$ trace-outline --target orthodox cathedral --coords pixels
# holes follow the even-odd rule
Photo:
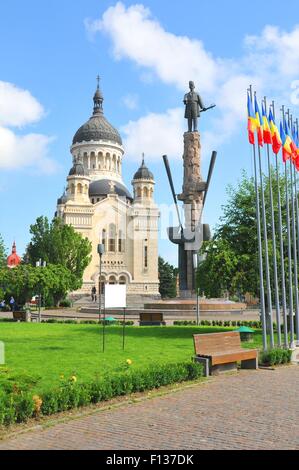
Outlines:
[[[79,297],[89,294],[94,286],[99,293],[99,280],[100,263],[97,247],[100,242],[105,246],[105,252],[102,258],[102,284],[126,284],[128,295],[141,296],[144,300],[159,297],[158,262],[158,228],[159,212],[154,200],[154,177],[147,167],[143,155],[142,163],[132,180],[133,196],[122,180],[122,167],[124,151],[120,134],[108,121],[104,115],[103,108],[104,99],[98,84],[94,97],[93,113],[88,121],[79,128],[75,135],[70,149],[73,163],[68,175],[66,189],[63,195],[57,202],[57,216],[92,242],[92,259],[84,274],[82,289],[73,294]]]

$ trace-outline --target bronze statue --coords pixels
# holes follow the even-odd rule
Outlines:
[[[215,107],[215,105],[212,105],[206,109],[203,103],[201,96],[195,91],[195,86],[193,81],[190,81],[189,83],[190,93],[185,94],[184,98],[185,110],[185,117],[188,121],[188,132],[198,132],[198,118],[200,117],[200,113],[206,111]]]

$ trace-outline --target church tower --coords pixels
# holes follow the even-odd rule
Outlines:
[[[91,241],[92,247],[91,262],[84,272],[83,286],[73,297],[89,295],[94,286],[99,293],[99,257],[97,251],[98,243],[105,245],[105,252],[102,258],[102,277],[101,284],[127,284],[128,302],[131,295],[144,297],[144,302],[159,297],[158,262],[158,223],[159,213],[154,201],[154,177],[145,165],[144,158],[132,181],[134,192],[133,197],[123,181],[122,168],[124,150],[120,134],[109,122],[105,116],[103,106],[104,98],[100,89],[98,76],[97,88],[93,97],[93,108],[91,117],[75,133],[70,150],[72,157],[72,166],[67,177],[67,187],[63,195],[57,200],[57,216]]]

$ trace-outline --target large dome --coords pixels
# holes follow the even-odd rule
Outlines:
[[[102,179],[92,182],[89,186],[89,197],[92,198],[103,196],[107,196],[109,194],[116,194],[120,197],[124,197],[130,200],[134,200],[126,187],[122,184],[116,181],[112,181],[108,179]]]
[[[117,130],[108,122],[103,113],[103,101],[104,99],[101,93],[98,84],[98,87],[93,98],[94,104],[93,114],[89,120],[79,128],[75,135],[73,139],[73,145],[78,143],[103,140],[108,140],[116,143],[122,146],[122,140]]]
[[[79,128],[75,135],[73,139],[73,144],[92,141],[104,140],[108,140],[116,143],[122,146],[122,140],[118,132],[106,119],[103,114],[96,114],[91,117],[84,125]]]

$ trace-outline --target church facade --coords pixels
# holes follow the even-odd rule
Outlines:
[[[159,294],[158,265],[158,233],[159,211],[154,200],[154,177],[145,164],[144,160],[132,179],[133,195],[127,188],[122,177],[122,169],[124,150],[120,133],[107,121],[103,111],[103,96],[98,85],[94,98],[93,114],[87,122],[79,128],[74,137],[71,147],[73,165],[67,177],[67,185],[63,196],[57,200],[57,216],[91,241],[92,247],[92,260],[84,272],[83,287],[74,294],[81,296],[89,294],[94,286],[99,293],[99,258],[97,247],[99,243],[105,244],[105,252],[102,258],[102,284],[127,284],[127,294],[137,295],[147,298],[157,298]]]

